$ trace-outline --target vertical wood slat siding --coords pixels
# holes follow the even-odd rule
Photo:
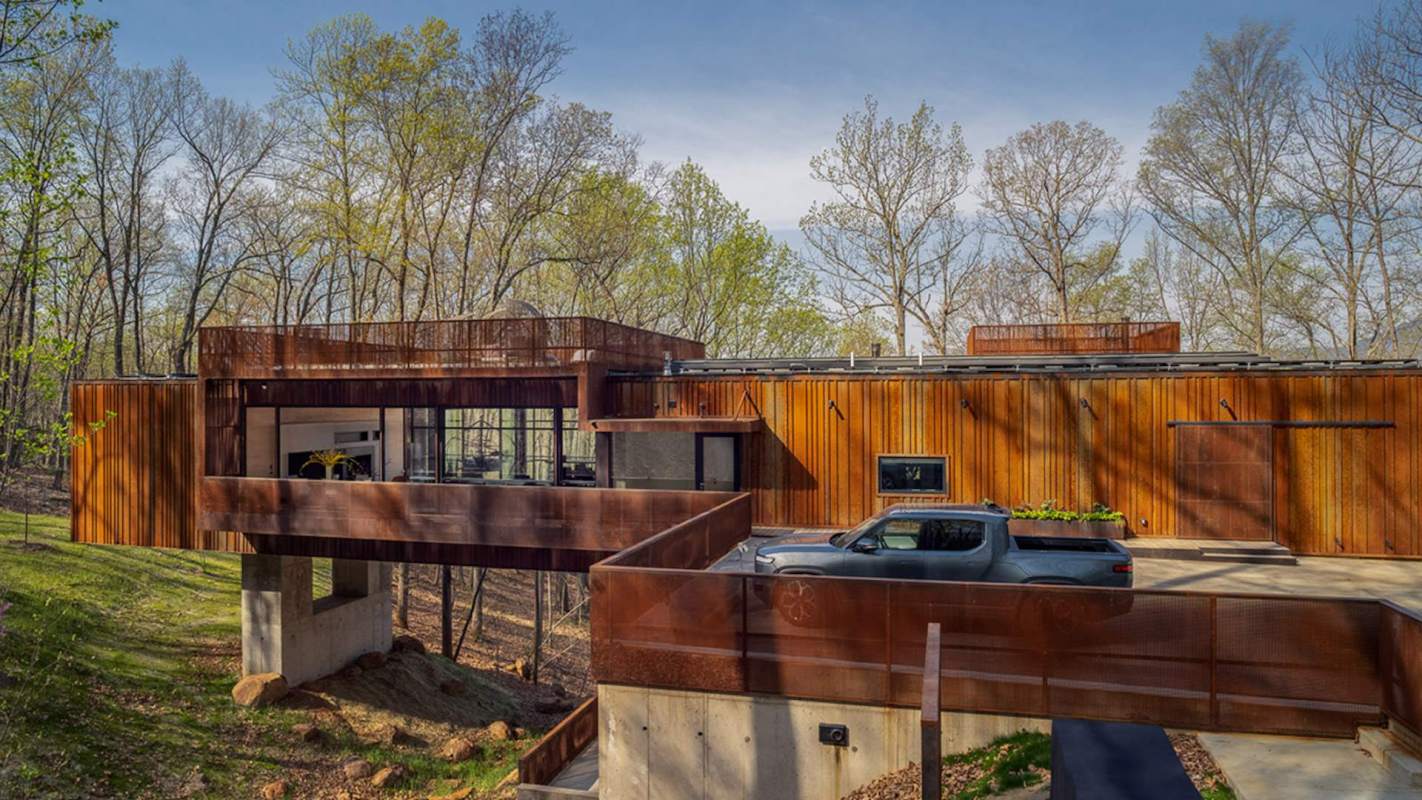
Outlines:
[[[99,381],[76,383],[70,391],[76,432],[85,433],[85,442],[72,450],[71,537],[74,542],[253,552],[243,536],[228,532],[200,532],[197,527],[197,486],[199,455],[199,383],[194,380],[161,381]],[[89,433],[90,422],[104,422],[101,431]]]
[[[985,498],[1011,505],[1055,500],[1064,507],[1083,508],[1099,501],[1125,513],[1132,536],[1189,536],[1177,512],[1175,433],[1167,421],[1292,420],[1386,420],[1393,428],[1279,428],[1274,431],[1274,507],[1278,541],[1300,553],[1422,556],[1419,472],[1422,468],[1422,374],[1407,372],[1346,374],[1222,375],[1209,373],[1084,377],[1069,374],[977,377],[919,375],[871,376],[797,375],[793,376],[621,377],[608,382],[612,414],[623,416],[733,415],[746,391],[765,419],[766,429],[747,438],[743,468],[746,487],[754,492],[754,522],[767,525],[848,526],[901,499],[876,494],[874,456],[887,452],[948,456],[949,501],[974,503]]]

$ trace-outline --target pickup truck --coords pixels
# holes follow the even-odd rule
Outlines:
[[[773,539],[754,550],[754,568],[756,573],[797,574],[958,581],[1131,587],[1134,567],[1130,553],[1113,540],[1069,537],[1014,536],[1008,532],[1009,512],[993,505],[908,505],[891,507],[849,531],[838,533],[791,534]]]
[[[1072,537],[1015,536],[1008,531],[1010,512],[989,505],[895,505],[848,531],[837,533],[798,533],[774,538],[756,548],[744,543],[741,558],[753,552],[755,573],[785,576],[829,576],[1087,586],[1127,588],[1132,585],[1133,565],[1131,553],[1113,540]],[[1064,632],[1087,620],[1108,618],[1129,612],[1133,599],[1130,592],[1115,594],[1084,606],[1077,597],[1048,592],[1024,607],[1025,597],[1012,596],[1010,608],[981,608],[985,630],[1001,626],[1003,611],[1041,619]],[[778,581],[771,587],[757,585],[757,594],[773,588],[774,599],[767,598],[790,623],[815,626],[833,615],[811,580]]]

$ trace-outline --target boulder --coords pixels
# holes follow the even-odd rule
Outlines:
[[[241,706],[252,707],[260,707],[272,704],[286,696],[288,688],[285,678],[280,673],[262,673],[244,677],[234,686],[231,693],[235,703]]]
[[[358,758],[347,760],[342,766],[343,772],[348,779],[355,780],[363,779],[369,777],[373,772],[373,767],[368,761]]]
[[[358,677],[363,673],[363,669],[358,664],[352,664],[341,671],[340,676],[347,679],[353,679]]]
[[[500,720],[492,723],[485,729],[485,733],[488,738],[494,741],[506,741],[514,737],[512,726],[504,721]]]
[[[377,772],[372,776],[370,781],[371,785],[377,788],[384,788],[393,786],[402,780],[405,775],[405,768],[398,764],[383,768]]]
[[[360,656],[356,661],[356,665],[362,670],[369,671],[377,669],[383,666],[386,662],[386,657],[385,653],[377,651],[371,651]]]
[[[288,784],[282,780],[277,780],[266,784],[260,790],[260,797],[264,800],[282,800],[286,795],[288,791]]]
[[[322,730],[315,725],[310,723],[298,723],[292,726],[292,733],[299,739],[304,742],[314,742],[319,741],[322,737]]]
[[[392,652],[409,652],[422,654],[427,652],[425,646],[421,640],[411,635],[403,634],[394,638],[392,642]]]
[[[461,762],[471,759],[478,751],[476,744],[469,739],[461,736],[457,736],[448,740],[442,747],[439,752],[440,757],[453,762]]]
[[[462,681],[455,679],[449,679],[440,683],[439,688],[443,694],[453,697],[463,697],[467,692],[467,687]]]

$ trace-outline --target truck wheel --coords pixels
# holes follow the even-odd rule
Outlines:
[[[813,625],[819,620],[821,613],[819,593],[813,582],[793,575],[787,575],[776,578],[772,595],[772,601],[782,617],[793,625],[804,627]]]

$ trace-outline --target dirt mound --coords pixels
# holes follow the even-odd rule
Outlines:
[[[466,668],[459,667],[438,656],[408,651],[392,653],[381,667],[369,670],[351,669],[339,674],[303,685],[293,704],[319,705],[335,713],[362,739],[397,739],[415,746],[441,742],[453,735],[485,727],[494,721],[515,719],[519,706],[507,690]],[[455,697],[440,685],[461,684],[465,690]]]

